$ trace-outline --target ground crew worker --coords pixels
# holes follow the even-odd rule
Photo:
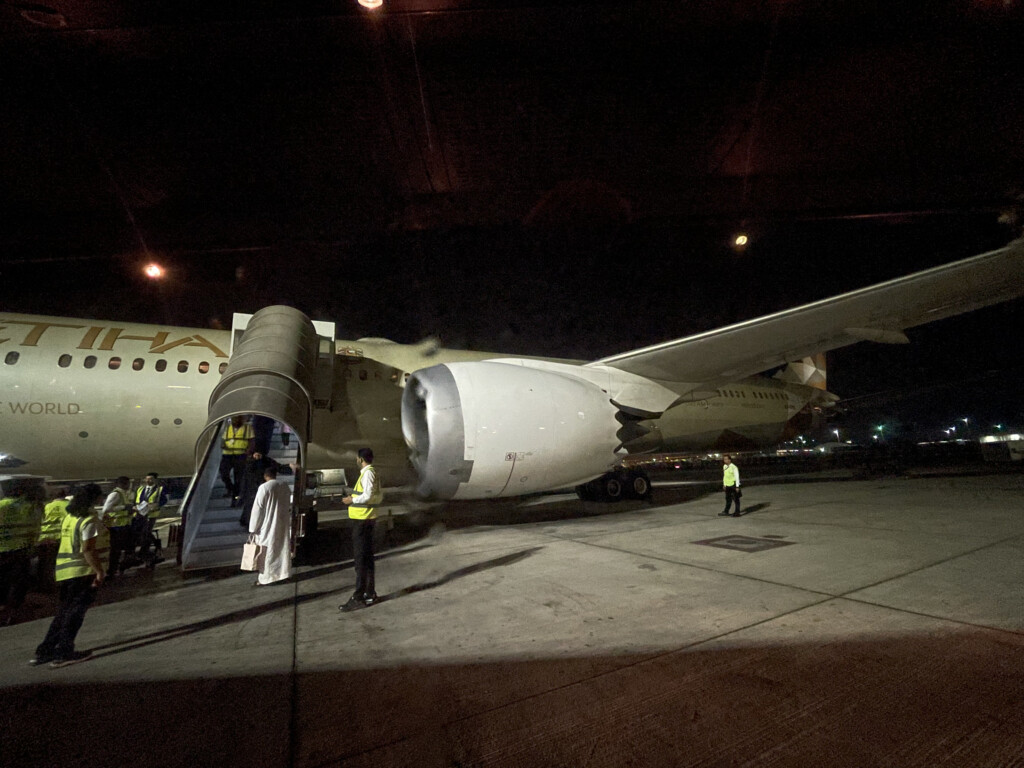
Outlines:
[[[60,588],[58,607],[44,640],[36,649],[35,656],[29,663],[34,666],[46,663],[55,668],[87,658],[91,652],[75,652],[75,639],[84,619],[85,614],[104,578],[102,562],[103,551],[98,544],[103,526],[93,507],[103,493],[98,485],[90,483],[77,491],[68,505],[62,528],[56,568],[56,579]]]
[[[52,500],[45,505],[37,552],[38,563],[37,583],[42,591],[51,592],[56,588],[55,575],[55,565],[60,539],[62,522],[67,513],[67,506],[72,497],[68,493],[67,488],[62,488]]]
[[[353,529],[353,554],[356,583],[355,591],[349,600],[338,608],[346,612],[374,604],[380,600],[375,591],[375,569],[373,546],[376,512],[375,506],[383,501],[383,491],[376,470],[372,467],[373,453],[370,448],[361,448],[358,452],[357,464],[361,470],[352,494],[343,498],[342,503],[349,505],[349,518],[355,521]]]
[[[0,604],[0,626],[6,626],[14,622],[27,594],[30,578],[31,555],[38,539],[42,518],[42,487],[16,480],[12,485],[10,496],[0,500]]]
[[[255,431],[245,415],[235,415],[226,427],[222,439],[222,455],[219,470],[220,479],[224,483],[226,490],[226,496],[232,499],[231,506],[236,506],[239,502],[242,475],[244,470],[246,456],[255,439]]]
[[[151,472],[146,475],[144,483],[136,490],[134,509],[136,516],[132,523],[134,546],[139,547],[135,557],[126,562],[125,567],[146,563],[150,569],[164,559],[150,552],[154,524],[167,497],[163,487],[159,482],[157,473]]]
[[[725,495],[725,506],[724,511],[718,514],[721,516],[729,516],[729,510],[731,505],[735,504],[735,511],[733,516],[738,517],[741,515],[740,504],[740,477],[738,467],[732,463],[731,456],[727,454],[723,456],[723,488]]]
[[[134,515],[134,509],[129,495],[130,479],[126,476],[119,476],[105,501],[100,517],[109,532],[110,540],[110,556],[106,579],[114,578],[117,574],[123,574],[125,557],[132,552],[132,522]]]

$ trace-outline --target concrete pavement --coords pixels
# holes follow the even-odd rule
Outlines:
[[[431,514],[399,516],[376,568],[381,604],[349,614],[337,611],[354,587],[345,529],[329,523],[314,558],[289,583],[254,589],[252,575],[231,570],[181,575],[170,562],[112,585],[87,615],[77,647],[94,651],[91,660],[59,670],[25,666],[48,624],[48,618],[0,629],[4,765],[482,766],[767,765],[911,766],[1021,764],[1024,756],[1024,475],[746,485],[743,518],[717,517],[723,499],[699,487],[656,488],[654,503],[587,504],[559,496],[505,505],[450,505]]]

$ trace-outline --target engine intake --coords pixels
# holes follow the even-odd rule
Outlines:
[[[412,463],[420,479],[417,492],[427,498],[476,499],[518,495],[576,485],[608,471],[619,459],[621,421],[617,419],[618,410],[599,386],[564,372],[531,368],[511,362],[485,361],[436,365],[413,373],[404,391],[402,405],[402,427]]]

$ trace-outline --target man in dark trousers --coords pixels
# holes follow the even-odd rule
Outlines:
[[[718,515],[723,516],[729,516],[729,510],[731,505],[735,504],[735,511],[732,516],[738,517],[741,515],[740,506],[740,476],[738,468],[732,461],[730,455],[726,454],[723,458],[723,488],[725,495],[725,509]]]
[[[222,454],[219,469],[220,478],[226,489],[225,496],[232,499],[231,506],[237,506],[240,502],[239,497],[241,482],[241,476],[244,469],[246,454],[253,449],[255,438],[255,431],[245,415],[234,415],[225,428],[222,437]]]
[[[356,583],[355,591],[349,600],[338,608],[347,612],[379,602],[375,590],[375,573],[373,547],[376,511],[376,505],[380,504],[383,498],[382,488],[376,470],[372,467],[373,453],[370,448],[359,448],[357,462],[360,469],[360,474],[351,495],[342,498],[342,502],[349,506],[349,518],[354,521],[353,534],[353,554]]]
[[[248,528],[252,510],[259,487],[265,482],[264,474],[266,469],[272,467],[278,472],[279,464],[273,458],[255,450],[247,457],[245,467],[242,474],[240,488],[240,503],[242,510],[239,522],[241,526]]]

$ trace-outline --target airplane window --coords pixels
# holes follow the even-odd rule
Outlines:
[[[397,382],[399,378],[399,372],[396,370],[390,374],[390,378],[391,382]]]
[[[97,360],[96,356],[90,355],[84,359],[83,364],[85,368],[89,369],[93,368],[96,364]]]
[[[58,361],[58,365],[63,368],[69,367],[72,361],[72,358],[70,354],[62,354]]]
[[[166,370],[167,364],[167,360],[162,358],[157,360],[155,367],[158,372],[162,372]]]
[[[222,362],[219,367],[219,373],[222,374],[224,373],[227,367],[227,363],[226,362]]]
[[[133,370],[138,371],[143,369],[145,360],[141,358],[137,358],[133,360],[132,366]]]
[[[152,419],[151,420],[151,424],[155,425],[159,425],[160,421],[158,418],[154,418]]]
[[[381,372],[379,370],[374,372],[374,379],[378,381],[382,381],[383,379]]]
[[[179,426],[183,423],[182,420],[183,419],[177,418],[173,420],[175,425]]]
[[[362,382],[363,381],[367,380],[368,376],[368,372],[364,369],[359,370],[359,378]]]
[[[112,370],[116,370],[120,368],[121,362],[121,357],[111,357],[108,363],[108,368]]]
[[[403,382],[408,382],[410,375],[410,373],[406,372],[403,376]]]
[[[88,432],[83,431],[78,433],[80,438],[87,438],[88,436]]]
[[[199,363],[198,369],[201,374],[207,374],[210,368],[210,364],[206,361],[203,361]]]
[[[7,354],[5,358],[5,364],[12,365],[18,362],[20,355],[17,351],[12,351]]]
[[[188,368],[188,361],[183,360],[178,362],[177,370],[182,373],[187,372]]]

